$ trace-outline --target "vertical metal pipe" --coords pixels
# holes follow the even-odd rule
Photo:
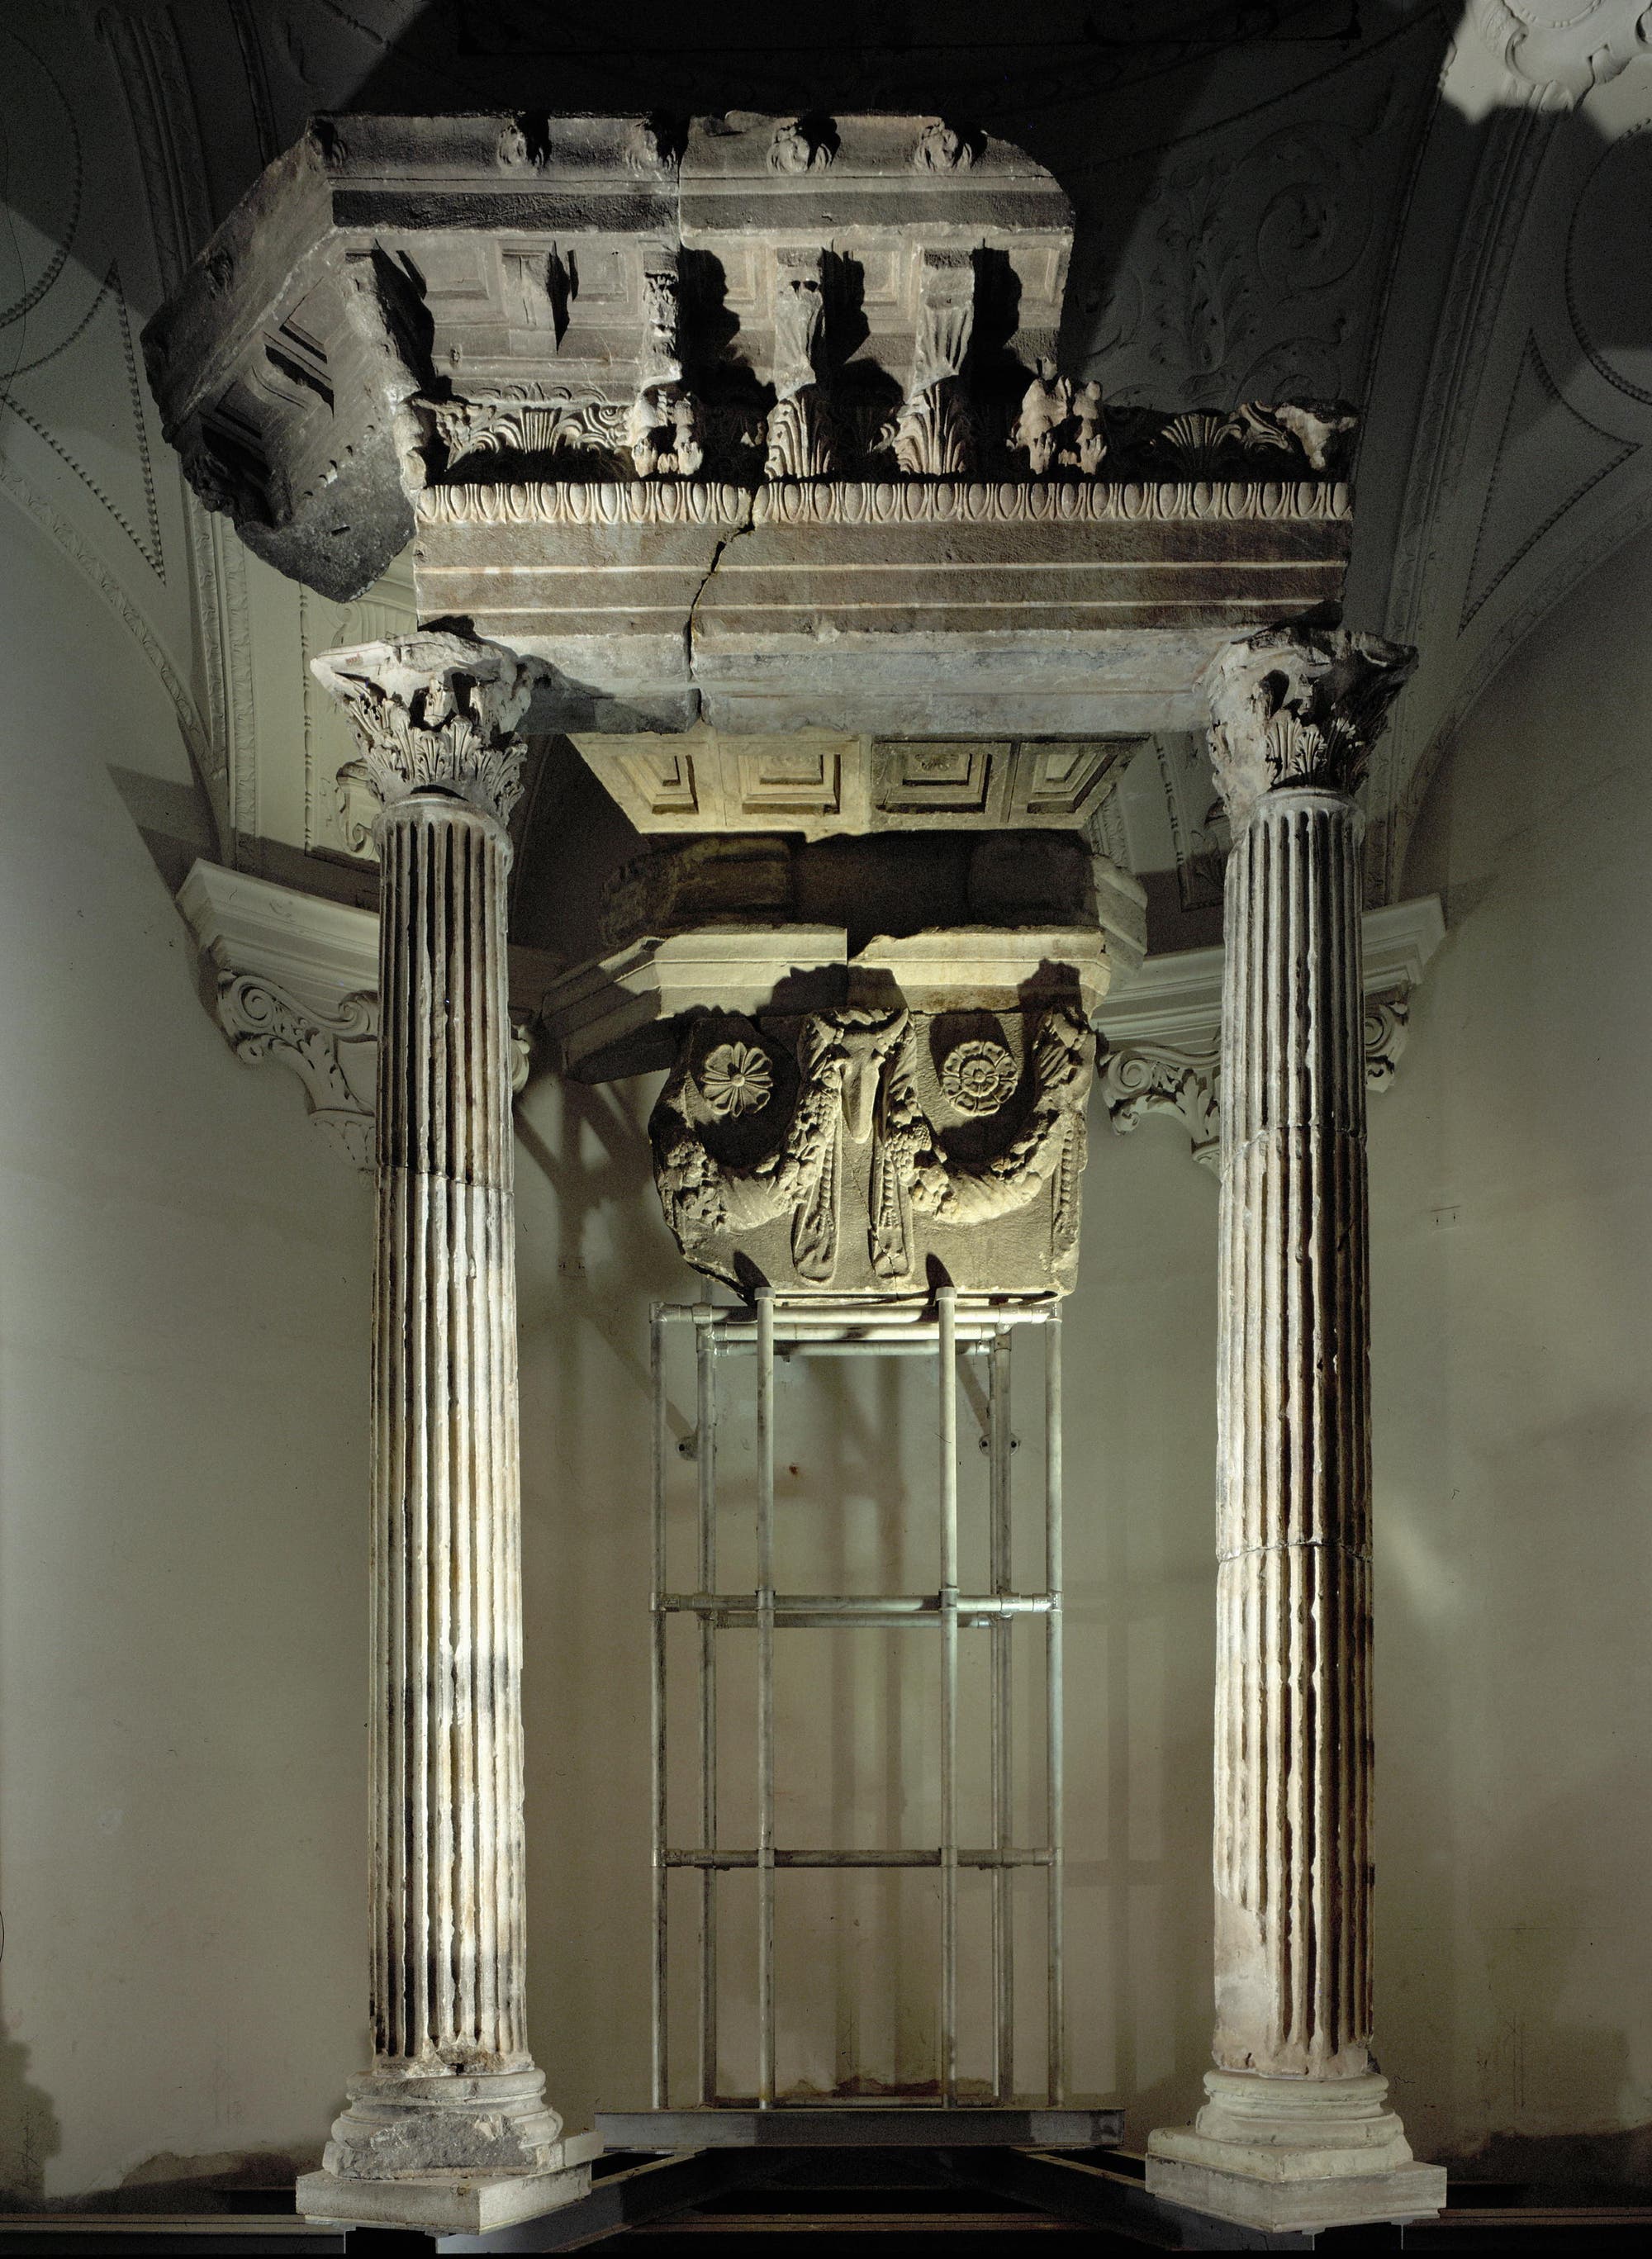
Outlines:
[[[704,1593],[716,1592],[716,1449],[718,1407],[713,1308],[704,1303],[695,1308],[696,1393],[699,1536],[698,1589]],[[705,2107],[716,2105],[717,2079],[716,1917],[716,1871],[709,1865],[701,1871],[701,1906],[699,2032],[701,2100]],[[700,1835],[702,1849],[715,1850],[717,1843],[716,1732],[716,1626],[708,1614],[700,1618]]]
[[[653,1829],[652,1865],[653,1964],[652,2031],[652,2082],[653,2107],[662,2109],[667,2106],[666,2005],[667,1995],[666,1742],[666,1478],[668,1435],[665,1358],[666,1328],[662,1308],[655,1304],[651,1313],[651,1376],[652,1397],[652,1510],[651,1728],[652,1731]]]
[[[1007,1328],[994,1335],[991,1349],[988,1419],[990,1590],[996,1596],[1011,1591],[1012,1476],[1012,1337]],[[993,1870],[991,1963],[993,1994],[993,2092],[1000,2103],[1008,2100],[1014,2084],[1014,1966],[1012,1873],[1001,1864]],[[989,1629],[992,1669],[990,1732],[993,1847],[1002,1851],[1012,1842],[1011,1620],[1004,1616]]]
[[[773,1970],[774,1894],[773,1638],[774,1635],[773,1523],[774,1472],[774,1325],[773,1289],[766,1286],[757,1290],[758,1346],[757,1426],[758,1528],[758,2106],[772,2107],[775,2099],[775,2044]]]
[[[1045,1621],[1046,1664],[1046,1838],[1050,1857],[1047,1871],[1048,2095],[1051,2106],[1064,2102],[1065,2085],[1064,1942],[1065,1828],[1064,1787],[1065,1738],[1062,1580],[1063,1556],[1062,1335],[1058,1311],[1045,1329],[1045,1584],[1050,1604]]]
[[[941,2089],[943,2104],[950,2106],[956,2101],[958,2055],[957,2040],[957,1807],[956,1785],[958,1670],[958,1537],[956,1288],[949,1285],[937,1289],[939,1376],[938,1438],[940,1486],[941,1632],[942,1635],[941,1868],[942,1907]]]

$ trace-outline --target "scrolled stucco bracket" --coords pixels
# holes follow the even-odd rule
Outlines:
[[[1217,947],[1148,958],[1139,968],[1121,970],[1094,1022],[1104,1044],[1095,1069],[1097,1088],[1115,1134],[1129,1134],[1150,1114],[1178,1118],[1188,1134],[1193,1158],[1214,1171],[1218,1168],[1221,1120],[1221,989],[1223,950]],[[1364,920],[1364,1045],[1367,1089],[1378,1092],[1391,1086],[1410,1033],[1410,998],[1445,933],[1440,900],[1430,895],[1366,912]]]

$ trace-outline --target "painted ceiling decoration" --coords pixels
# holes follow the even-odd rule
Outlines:
[[[590,12],[547,38],[540,8],[378,0],[289,0],[281,5],[46,0],[1,32],[0,112],[8,226],[0,239],[0,489],[51,536],[119,618],[167,691],[200,780],[200,820],[151,844],[174,885],[196,855],[348,902],[373,900],[338,715],[315,695],[306,660],[322,648],[404,631],[414,621],[411,567],[399,562],[350,603],[281,581],[194,501],[162,448],[155,406],[134,366],[134,336],[257,172],[318,112],[510,104],[530,127],[544,109],[728,106],[875,108],[914,100],[956,132],[1012,137],[1062,182],[1076,215],[1062,359],[1113,403],[1221,416],[1246,397],[1345,396],[1363,408],[1349,615],[1423,652],[1368,782],[1370,901],[1398,901],[1414,818],[1457,720],[1566,590],[1652,516],[1652,283],[1639,250],[1652,209],[1652,74],[1642,15],[1628,0],[1310,0],[1244,13],[1182,0],[1141,5],[1106,36],[1079,7],[1049,6],[1007,53],[997,8],[920,6],[899,49],[875,21],[791,27],[735,0],[706,21],[653,4]],[[1094,815],[1096,842],[1143,879],[1154,952],[1213,942],[1225,842],[1202,746],[1176,731],[1154,735]],[[555,831],[587,802],[573,748],[547,739],[530,787],[516,898],[524,913]],[[549,912],[530,940],[558,947]]]

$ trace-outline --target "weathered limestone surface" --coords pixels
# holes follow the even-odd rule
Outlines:
[[[1059,184],[1024,152],[930,117],[773,118],[730,113],[668,131],[644,118],[321,118],[246,195],[145,334],[152,385],[196,492],[278,568],[335,598],[357,595],[413,537],[419,617],[459,619],[548,663],[534,695],[533,728],[652,735],[703,722],[740,736],[798,731],[1070,738],[1195,723],[1200,671],[1225,639],[1339,595],[1350,536],[1347,411],[1300,402],[1171,416],[1113,403],[1055,369],[1072,218]]]
[[[1371,2054],[1371,1558],[1365,1087],[1356,790],[1370,749],[1415,654],[1337,628],[1294,627],[1257,637],[1227,654],[1213,683],[1212,759],[1235,834],[1227,876],[1223,1003],[1219,1380],[1215,2064],[1196,2127],[1150,2137],[1149,2185],[1172,2199],[1263,2227],[1311,2226],[1426,2214],[1444,2202],[1444,2170],[1414,2163]]]
[[[506,953],[507,817],[518,792],[522,753],[513,733],[531,694],[531,672],[507,651],[447,635],[328,653],[316,671],[350,710],[381,809],[380,1035],[375,1141],[378,1213],[373,1343],[372,2072],[352,2084],[319,2172],[300,2182],[299,2206],[310,2216],[466,2226],[480,2188],[505,2180],[487,2218],[521,2217],[583,2192],[589,2168],[572,2164],[525,2033],[519,1491],[510,1028]]]

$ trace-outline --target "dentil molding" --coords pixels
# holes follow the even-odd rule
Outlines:
[[[1221,995],[1223,950],[1218,946],[1148,958],[1136,970],[1122,969],[1094,1018],[1106,1046],[1097,1065],[1097,1083],[1115,1132],[1129,1133],[1147,1113],[1164,1113],[1178,1117],[1189,1134],[1194,1159],[1218,1166],[1221,1115]],[[1365,912],[1364,921],[1364,1049],[1368,1087],[1380,1090],[1392,1080],[1408,1034],[1409,999],[1446,930],[1440,901],[1431,895]]]

